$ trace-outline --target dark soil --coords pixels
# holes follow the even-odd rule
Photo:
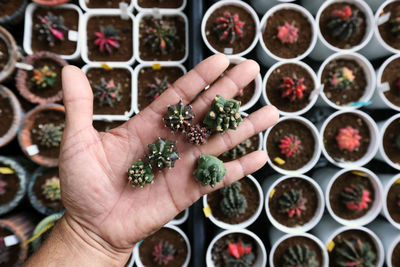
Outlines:
[[[101,78],[104,78],[106,82],[108,82],[113,79],[116,86],[120,83],[121,92],[120,90],[121,99],[119,102],[115,101],[113,107],[111,107],[107,104],[101,105],[97,98],[94,98],[94,114],[120,115],[124,115],[125,113],[130,111],[131,107],[132,78],[131,72],[126,69],[118,69],[108,70],[101,68],[90,68],[86,74],[92,88],[93,92],[96,92],[95,86],[101,84]]]
[[[161,1],[157,0],[138,0],[138,5],[143,8],[178,8],[182,6],[183,2],[183,0],[165,0]]]
[[[9,16],[13,14],[19,9],[23,2],[23,0],[10,0],[8,1],[0,1],[0,17],[4,17]]]
[[[1,37],[0,40],[0,72],[2,72],[5,68],[8,63],[10,58],[9,51],[8,51],[9,49],[7,44]]]
[[[314,140],[311,130],[307,126],[300,122],[293,120],[285,120],[275,125],[270,132],[267,139],[267,151],[271,162],[278,167],[287,170],[296,170],[301,168],[307,164],[312,158],[314,154],[316,140]],[[281,153],[281,149],[279,147],[281,140],[286,136],[291,136],[289,135],[297,136],[301,142],[302,147],[299,153],[288,157]],[[286,162],[282,165],[277,164],[274,160],[277,156],[282,159]]]
[[[205,33],[208,41],[213,48],[220,52],[224,53],[227,48],[232,48],[232,54],[236,54],[242,52],[248,48],[252,43],[257,33],[256,25],[251,14],[244,9],[240,7],[232,5],[224,5],[213,12],[208,19],[206,23],[205,29]],[[217,35],[214,30],[215,30],[217,18],[223,16],[226,11],[232,14],[239,14],[239,20],[245,23],[243,27],[243,36],[240,40],[236,40],[232,45],[226,40],[220,41]]]
[[[312,27],[307,17],[306,17],[300,12],[293,9],[281,9],[272,14],[268,19],[267,24],[264,31],[262,36],[264,43],[268,49],[270,51],[275,55],[281,58],[295,58],[305,53],[310,46],[313,34]],[[277,37],[278,31],[278,27],[283,26],[286,22],[293,25],[299,29],[297,42],[296,40],[293,44],[288,43],[282,43]]]
[[[124,2],[128,4],[128,5],[134,0],[87,0],[86,3],[87,7],[90,8],[119,8],[119,4],[120,2]]]
[[[354,220],[360,218],[369,212],[375,200],[375,191],[369,177],[365,177],[359,176],[349,171],[341,175],[333,184],[329,193],[329,199],[331,207],[334,213],[339,217],[348,220]],[[366,190],[370,191],[370,197],[372,202],[368,203],[368,208],[361,211],[347,209],[346,205],[343,201],[343,197],[340,195],[344,192],[345,188],[352,185],[362,185]]]
[[[397,204],[397,203],[400,199],[400,183],[394,183],[390,188],[387,197],[386,202],[388,210],[389,213],[391,217],[395,222],[400,223],[400,208]]]
[[[366,75],[362,67],[354,60],[338,59],[339,60],[334,60],[328,63],[324,69],[321,76],[321,83],[325,85],[323,90],[326,97],[331,101],[337,105],[344,105],[349,103],[358,101],[363,95],[366,89],[367,85]],[[346,89],[345,90],[336,88],[332,85],[330,83],[332,77],[337,70],[344,67],[346,67],[352,71],[355,77],[353,84]]]
[[[400,89],[396,84],[397,82],[400,78],[400,58],[397,58],[388,64],[386,68],[384,70],[382,74],[381,83],[383,83],[388,82],[390,86],[390,90],[386,92],[384,92],[385,97],[393,104],[399,107],[400,107]]]
[[[349,49],[360,44],[363,40],[365,36],[366,32],[366,16],[359,8],[352,4],[342,1],[344,2],[336,3],[332,4],[325,8],[320,17],[319,25],[321,33],[326,41],[332,45],[339,48],[344,49]],[[362,23],[360,24],[359,29],[356,33],[351,36],[346,40],[341,40],[336,38],[331,35],[330,30],[327,26],[332,18],[333,18],[332,13],[334,10],[341,9],[346,6],[350,6],[353,13],[358,10],[358,17],[362,19]]]
[[[19,256],[21,249],[20,245],[16,243],[16,245],[9,247],[5,247],[6,252],[2,252],[2,255],[6,254],[7,258],[6,262],[1,262],[0,267],[5,267],[16,266],[16,265],[19,260]],[[15,234],[7,225],[6,227],[2,226],[1,228],[0,226],[0,237],[3,238],[11,235],[15,235]]]
[[[268,98],[272,105],[276,106],[279,110],[287,112],[295,112],[300,110],[304,108],[309,104],[310,100],[309,98],[311,93],[315,88],[315,85],[311,75],[308,71],[299,65],[295,64],[284,64],[274,70],[268,78],[265,90]],[[289,77],[291,78],[296,77],[299,79],[304,78],[304,84],[307,88],[303,91],[303,95],[302,99],[297,99],[291,102],[289,98],[283,98],[282,96],[283,90],[281,86],[284,77]]]
[[[307,181],[303,179],[299,178],[290,178],[285,180],[278,184],[275,188],[275,192],[269,200],[269,208],[272,216],[276,220],[283,225],[293,228],[302,226],[312,220],[313,216],[314,217],[319,204],[318,196],[314,186]],[[296,216],[296,215],[291,218],[285,213],[280,212],[279,198],[285,193],[290,191],[291,189],[298,190],[302,190],[302,196],[307,200],[305,204],[306,209],[302,212],[300,216]]]
[[[64,41],[57,41],[54,46],[50,46],[47,42],[43,42],[38,39],[39,35],[38,31],[34,29],[34,25],[40,24],[39,16],[45,17],[50,11],[54,16],[62,16],[64,19],[64,24],[69,30],[78,31],[79,23],[79,14],[76,10],[70,9],[62,9],[48,8],[40,6],[34,11],[32,17],[33,23],[31,47],[34,52],[47,51],[62,55],[71,55],[76,51],[77,47],[77,42],[68,40],[68,31],[66,34]]]
[[[119,16],[96,16],[90,18],[87,23],[87,46],[88,56],[89,60],[94,61],[127,61],[131,59],[133,54],[133,36],[132,31],[133,23],[131,19],[124,20]],[[95,36],[95,32],[99,32],[101,26],[107,27],[108,25],[112,25],[114,29],[118,31],[120,40],[120,47],[116,49],[114,47],[111,54],[106,51],[100,53],[99,47],[94,44],[94,41],[98,38]]]
[[[395,145],[396,144],[396,140],[400,135],[400,118],[399,118],[390,123],[385,132],[383,138],[383,147],[386,154],[392,162],[393,162],[400,165],[400,148]]]
[[[213,216],[220,221],[230,224],[238,224],[243,222],[247,220],[253,216],[257,210],[258,206],[259,206],[260,200],[257,188],[254,184],[253,181],[246,177],[239,181],[241,184],[241,190],[240,194],[242,194],[246,199],[247,203],[247,207],[244,214],[240,214],[239,216],[235,217],[229,217],[224,214],[220,208],[220,204],[223,198],[222,194],[219,190],[211,193],[207,195],[207,201],[212,211]]]
[[[391,13],[390,19],[385,23],[382,24],[378,26],[379,31],[382,38],[388,45],[396,49],[400,49],[400,38],[395,36],[391,31],[391,25],[390,21],[391,21],[397,17],[400,13],[400,4],[399,0],[394,2],[386,5],[384,9],[383,8],[383,13],[386,14],[389,12]]]
[[[362,158],[367,152],[370,142],[370,131],[368,126],[364,120],[356,114],[348,113],[344,113],[333,118],[327,125],[323,134],[323,141],[325,148],[327,152],[334,160],[339,161],[356,161]],[[336,137],[340,129],[348,127],[349,126],[359,131],[359,135],[363,138],[360,141],[360,146],[352,151],[349,151],[345,149],[340,149],[337,143]]]
[[[260,142],[258,134],[257,134],[250,138],[251,144],[251,146],[247,148],[246,146],[245,149],[246,151],[245,155],[246,155],[257,150],[259,146],[259,142]],[[225,153],[221,154],[218,158],[224,162],[228,162],[237,159],[235,158],[234,158],[232,154],[233,150],[234,149],[230,150]],[[238,157],[242,157],[240,154]]]
[[[185,210],[184,210],[178,214],[174,219],[175,220],[179,220],[183,218],[185,214]]]
[[[153,260],[154,258],[152,254],[155,246],[161,241],[167,242],[171,245],[176,249],[176,253],[173,260],[172,260],[167,264],[162,266],[171,267],[182,266],[186,259],[188,251],[184,238],[180,234],[174,230],[167,228],[162,228],[152,235],[146,238],[142,242],[139,247],[139,255],[142,262],[144,266],[160,266]]]
[[[113,122],[105,121],[101,121],[95,120],[97,121],[93,121],[93,126],[97,131],[102,132],[108,132],[108,131],[121,125],[126,122],[124,121],[111,121]]]
[[[8,132],[12,125],[13,124],[14,116],[13,108],[10,101],[11,101],[7,96],[6,94],[2,95],[0,91],[0,118],[1,116],[0,125],[0,137],[2,137]]]
[[[391,259],[392,263],[392,267],[400,267],[400,243],[398,243],[394,249],[392,255]]]
[[[15,173],[11,174],[4,174],[0,173],[0,181],[3,181],[7,183],[5,187],[5,193],[1,195],[0,196],[0,205],[4,205],[10,203],[15,197],[20,187],[20,181]],[[0,167],[12,168],[11,167],[11,166],[3,164],[0,163]]]
[[[50,179],[54,177],[59,177],[58,168],[52,168],[50,169],[46,169],[36,180],[33,187],[33,191],[39,203],[46,207],[53,209],[57,211],[61,211],[63,209],[63,205],[61,201],[60,200],[52,201],[47,199],[43,194],[43,189],[42,187],[45,183],[47,179]]]

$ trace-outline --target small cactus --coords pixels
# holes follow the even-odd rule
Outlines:
[[[161,241],[156,245],[155,245],[152,253],[153,259],[154,262],[158,265],[166,265],[175,258],[176,250],[174,246],[166,241]]]
[[[225,253],[223,253],[223,259],[226,267],[249,267],[254,265],[255,261],[255,256],[253,252],[252,253],[252,249],[251,245],[247,245],[240,240],[238,242],[234,243],[235,242],[230,242],[228,243],[228,247]]]
[[[132,186],[134,187],[138,186],[143,187],[147,184],[149,184],[153,183],[154,175],[150,164],[146,163],[141,160],[138,160],[129,168],[128,173],[129,178],[128,178],[131,183]]]
[[[215,131],[220,133],[224,133],[228,129],[236,129],[242,121],[242,118],[239,110],[240,108],[240,101],[235,100],[233,99],[227,100],[218,94],[214,99],[211,105],[210,109],[205,118],[203,122],[205,126],[207,126],[210,130]]]
[[[293,74],[293,77],[284,77],[280,87],[283,90],[282,94],[282,98],[289,98],[290,101],[294,101],[298,99],[302,99],[304,95],[304,92],[307,88],[304,83],[304,78],[300,78],[299,80],[295,74]]]
[[[119,41],[120,43],[120,39],[118,31],[111,25],[109,25],[105,27],[104,26],[100,26],[100,30],[99,32],[95,32],[95,36],[97,37],[94,42],[95,45],[99,47],[100,52],[102,52],[102,53],[106,51],[110,54],[112,53],[114,49],[118,49],[120,46]]]
[[[362,138],[359,134],[358,130],[353,128],[349,125],[348,127],[340,129],[338,135],[336,136],[336,140],[338,145],[340,149],[344,149],[350,151],[352,151],[360,147],[360,141]]]
[[[345,188],[343,192],[342,191],[340,195],[344,204],[345,204],[348,210],[360,212],[361,211],[368,209],[368,204],[372,201],[370,197],[371,193],[361,185],[355,185],[353,184]]]
[[[293,135],[288,135],[290,136],[285,136],[280,142],[279,148],[281,149],[281,153],[285,155],[287,157],[291,157],[296,155],[301,152],[302,148],[301,141],[298,137]]]
[[[116,101],[118,102],[122,99],[120,94],[121,90],[121,86],[118,82],[117,86],[112,79],[108,82],[102,77],[100,81],[101,83],[97,85],[93,86],[95,87],[94,97],[99,101],[100,106],[109,105],[107,106],[113,107]]]
[[[193,173],[196,179],[204,186],[210,185],[211,187],[215,187],[217,182],[220,182],[225,174],[226,174],[226,170],[224,165],[222,161],[217,158],[213,156],[204,154],[200,156],[197,163],[197,167]]]
[[[330,31],[332,36],[340,40],[348,40],[352,35],[357,33],[362,22],[362,19],[358,17],[358,10],[353,12],[350,6],[346,6],[340,10],[334,10],[332,13],[332,17],[328,23],[327,26]]]
[[[48,147],[48,148],[53,147],[59,147],[61,143],[63,131],[64,129],[64,124],[56,125],[52,123],[49,123],[45,124],[39,124],[38,127],[38,139],[40,143],[40,145]]]
[[[186,127],[191,125],[192,124],[192,120],[195,116],[190,105],[185,106],[182,100],[181,100],[175,105],[168,106],[167,114],[165,115],[163,119],[165,123],[165,126],[169,128],[173,131],[184,131]]]
[[[50,87],[54,85],[57,79],[57,73],[52,70],[46,65],[44,67],[40,68],[33,69],[34,76],[33,74],[32,80],[37,88],[46,88]]]
[[[301,213],[306,210],[306,206],[305,205],[307,201],[303,196],[302,194],[302,190],[297,190],[291,189],[291,190],[287,192],[280,196],[278,200],[279,206],[279,211],[282,213],[287,213],[290,219],[294,216],[301,216]]]
[[[285,22],[283,26],[279,26],[278,28],[278,32],[277,37],[281,42],[281,43],[286,44],[284,43],[292,44],[296,42],[298,38],[298,34],[299,30],[298,28],[294,26],[294,23],[290,24],[286,22]]]
[[[218,17],[216,21],[216,25],[214,29],[215,34],[216,34],[220,41],[226,41],[230,44],[232,44],[237,40],[241,39],[243,36],[244,31],[243,26],[246,24],[242,21],[240,21],[239,16],[238,14],[232,14],[229,12],[225,12],[222,16]]]
[[[162,169],[167,167],[169,168],[173,168],[174,166],[175,161],[179,159],[178,150],[177,152],[176,142],[168,140],[169,139],[163,140],[165,139],[158,138],[158,140],[152,144],[148,145],[149,151],[149,156],[150,165],[157,168]]]
[[[346,67],[343,67],[338,69],[330,76],[329,82],[333,87],[337,89],[344,90],[348,89],[349,87],[353,85],[355,78],[355,74],[354,76],[353,71]]]
[[[166,54],[174,49],[175,43],[178,39],[176,27],[171,24],[167,21],[160,20],[160,22],[154,21],[155,26],[146,26],[145,32],[149,35],[144,39],[144,43],[149,46],[150,46],[153,51],[163,54]]]
[[[233,160],[245,155],[247,151],[247,149],[251,147],[252,145],[251,139],[247,139],[241,143],[228,151],[225,152],[221,155],[224,157],[228,157]]]
[[[69,29],[64,25],[64,18],[61,16],[55,16],[49,11],[46,16],[42,17],[43,16],[38,16],[40,23],[35,24],[34,28],[38,33],[38,39],[43,42],[47,42],[52,48],[57,41],[64,41],[67,33]]]
[[[398,13],[396,17],[395,17],[391,20],[390,21],[391,33],[397,38],[399,38],[400,36],[400,14]]]
[[[373,251],[370,244],[366,242],[362,242],[359,238],[352,238],[350,239],[344,239],[341,243],[336,244],[337,248],[335,250],[334,261],[337,266],[344,267],[372,267],[376,266],[374,262],[376,258],[376,254]]]
[[[220,203],[220,206],[221,210],[226,216],[231,217],[235,217],[245,213],[245,211],[247,207],[247,202],[245,197],[241,194],[240,195],[241,190],[241,186],[240,182],[235,182],[230,185],[224,187],[224,188],[220,189],[220,193],[222,194],[223,198]]]
[[[60,179],[57,177],[48,178],[42,186],[42,193],[45,197],[47,199],[51,201],[59,201],[61,198],[60,183]]]
[[[7,183],[6,181],[0,180],[0,195],[2,195],[6,193]]]
[[[283,256],[284,264],[283,262],[283,267],[316,267],[320,266],[320,264],[317,259],[316,256],[315,252],[310,249],[307,245],[294,245],[296,246],[289,247],[285,252]]]
[[[146,96],[151,98],[154,99],[158,98],[162,93],[171,87],[172,86],[168,83],[168,79],[169,78],[165,77],[161,80],[156,77],[154,78],[154,82],[148,85],[148,91],[146,94]]]
[[[185,128],[185,137],[186,141],[192,144],[201,145],[206,143],[210,135],[210,131],[205,127],[200,126],[202,125],[197,124],[195,125],[190,125]]]

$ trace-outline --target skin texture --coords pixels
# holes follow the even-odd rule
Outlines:
[[[176,104],[181,98],[185,104],[190,103],[202,89],[213,82],[230,65],[227,56],[220,54],[208,58],[174,83],[171,89],[167,90],[148,107],[121,126],[106,133],[99,133],[92,126],[93,95],[86,77],[78,68],[69,65],[63,69],[63,84],[64,102],[66,109],[66,126],[63,137],[60,158],[60,171],[62,199],[67,212],[53,230],[49,238],[38,252],[29,259],[25,266],[67,266],[72,263],[76,266],[123,266],[129,257],[134,244],[157,230],[205,194],[218,189],[256,171],[266,163],[267,157],[264,151],[257,151],[231,162],[225,163],[227,173],[221,182],[214,188],[201,186],[194,178],[192,174],[198,158],[201,154],[211,154],[217,156],[275,123],[278,118],[278,111],[272,106],[261,108],[245,119],[236,131],[229,130],[223,135],[218,134],[212,137],[207,144],[200,146],[185,143],[181,134],[173,134],[164,125],[162,118],[169,104]],[[127,177],[127,171],[133,162],[144,157],[147,152],[147,144],[154,142],[159,137],[176,140],[181,159],[175,162],[175,168],[156,172],[154,184],[139,188],[130,187]],[[252,81],[259,72],[259,67],[255,61],[247,60],[234,68],[192,103],[197,121],[204,117],[213,98],[218,94],[226,98],[232,98],[238,90]]]

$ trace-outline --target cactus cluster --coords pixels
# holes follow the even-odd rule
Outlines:
[[[42,17],[43,16],[38,16],[40,23],[35,24],[34,28],[38,33],[38,38],[40,41],[47,42],[52,48],[57,41],[61,41],[65,40],[65,37],[69,29],[64,25],[64,18],[61,16],[55,16],[49,11],[46,16]]]
[[[291,218],[295,216],[301,216],[301,213],[306,210],[306,206],[305,205],[307,201],[303,196],[302,191],[303,190],[297,190],[291,189],[290,191],[286,192],[280,196],[278,200],[279,206],[279,212],[283,213],[287,213],[290,219]]]
[[[175,258],[176,250],[174,246],[166,241],[160,241],[159,243],[154,246],[152,254],[153,258],[153,261],[158,265],[166,265]]]
[[[362,242],[359,238],[353,238],[349,239],[346,239],[336,245],[334,261],[336,266],[345,267],[350,267],[348,266],[357,267],[372,267],[376,266],[375,262],[376,256],[372,249],[370,244],[366,242]]]
[[[42,186],[42,194],[44,195],[47,200],[54,201],[59,201],[61,198],[60,183],[60,179],[57,177],[53,177],[48,179],[47,179],[43,185]]]
[[[347,126],[346,128],[342,128],[340,129],[336,138],[337,143],[340,149],[344,149],[350,151],[354,151],[354,150],[359,148],[360,146],[360,141],[362,138],[359,134],[358,130],[351,127],[352,126]]]
[[[332,17],[328,23],[327,26],[332,36],[340,40],[348,40],[352,35],[358,33],[362,20],[358,15],[358,10],[353,12],[350,6],[346,6],[339,10],[335,10],[331,13]]]
[[[320,266],[320,264],[317,259],[314,251],[310,249],[307,245],[298,245],[297,243],[297,245],[289,247],[285,252],[283,256],[283,267],[316,267]]]
[[[63,131],[64,129],[64,124],[56,125],[53,123],[49,123],[45,124],[40,124],[39,123],[37,132],[38,134],[38,139],[40,143],[40,145],[48,147],[48,148],[53,147],[59,147],[61,143]]]
[[[241,143],[228,151],[225,152],[220,156],[225,157],[234,160],[240,157],[245,155],[247,151],[252,145],[251,139],[247,139]]]
[[[145,31],[147,36],[144,40],[144,44],[150,46],[153,51],[163,54],[166,54],[174,49],[175,43],[178,39],[176,27],[167,21],[162,20],[160,21],[154,21],[155,26],[146,26]]]
[[[222,199],[220,203],[220,206],[221,210],[226,216],[231,217],[235,217],[245,213],[245,211],[247,207],[247,203],[246,199],[241,193],[241,183],[237,181],[219,190],[223,198]]]
[[[304,92],[307,88],[304,83],[304,78],[297,78],[296,74],[292,74],[294,75],[291,77],[284,77],[280,86],[282,90],[282,98],[289,98],[290,101],[294,101],[298,99],[302,99],[304,95]]]
[[[281,153],[287,157],[291,157],[296,155],[301,152],[302,148],[301,141],[297,136],[293,135],[288,135],[290,136],[285,136],[280,142],[279,148],[281,149]]]
[[[362,185],[356,184],[357,185],[351,184],[350,186],[345,188],[343,192],[342,191],[340,195],[344,204],[345,204],[348,210],[360,212],[361,211],[368,209],[370,201],[371,203],[372,201],[370,197],[371,193],[371,192],[363,187]]]
[[[4,237],[0,237],[0,264],[8,263],[10,255],[10,250],[6,247],[4,239]]]
[[[167,114],[165,115],[163,119],[165,123],[165,126],[169,128],[173,131],[184,131],[186,127],[190,126],[195,115],[192,111],[192,107],[189,105],[184,105],[182,100],[180,100],[178,104],[168,106]]]
[[[189,143],[199,145],[205,144],[210,136],[210,132],[207,128],[197,124],[193,125],[190,125],[185,128],[185,140]]]
[[[227,250],[223,253],[223,260],[225,264],[225,266],[230,267],[249,267],[254,265],[255,260],[255,256],[253,252],[252,253],[252,249],[251,245],[247,245],[240,240],[237,242],[229,242],[227,246],[228,246]]]
[[[6,193],[7,183],[6,181],[0,180],[0,195],[2,195]]]
[[[50,87],[54,85],[57,79],[57,73],[52,70],[46,65],[44,67],[38,68],[33,69],[33,76],[31,79],[37,88],[46,88]]]
[[[154,182],[154,175],[150,164],[148,163],[143,162],[142,160],[138,160],[129,168],[128,173],[129,178],[128,178],[131,183],[131,185],[135,187],[138,186],[143,187],[147,184],[150,184]]]
[[[203,154],[199,158],[197,163],[197,167],[193,173],[196,179],[204,186],[210,185],[211,187],[215,187],[217,182],[221,181],[223,176],[227,173],[224,165],[222,161],[215,157],[210,155]]]
[[[244,33],[243,28],[245,24],[242,20],[241,22],[238,14],[232,14],[229,12],[225,12],[222,16],[218,17],[216,21],[214,31],[220,41],[225,41],[229,43],[229,44],[233,44],[236,40],[238,40],[242,38]]]
[[[400,11],[394,18],[390,20],[391,33],[397,38],[399,38],[400,36]]]
[[[299,30],[298,28],[294,26],[294,23],[290,24],[286,22],[285,21],[284,25],[278,27],[278,29],[277,38],[284,44],[289,43],[287,44],[292,44],[298,41],[298,34]]]
[[[107,105],[111,107],[113,107],[116,101],[118,102],[122,99],[120,94],[121,90],[121,86],[118,82],[117,86],[112,79],[108,82],[102,77],[100,81],[100,84],[93,86],[95,87],[94,96],[98,101],[98,103],[102,106]]]
[[[148,156],[151,166],[161,169],[168,167],[169,168],[173,168],[174,166],[175,161],[179,159],[179,156],[177,151],[176,142],[167,139],[165,140],[159,138],[157,141],[152,144],[148,145],[149,151],[149,156]]]
[[[333,86],[333,87],[337,89],[344,90],[348,89],[349,87],[353,85],[355,78],[355,74],[354,76],[353,71],[346,67],[342,67],[342,68],[337,69],[331,76],[329,80],[329,84]]]
[[[150,84],[148,84],[148,92],[146,93],[146,97],[151,97],[149,98],[155,99],[159,97],[162,93],[171,87],[171,86],[168,82],[168,77],[164,77],[162,80],[156,77],[154,78],[154,82]]]
[[[104,26],[100,26],[100,30],[99,32],[95,32],[96,39],[94,41],[94,45],[97,46],[102,53],[106,51],[110,54],[112,53],[114,49],[118,49],[120,46],[119,41],[120,43],[120,39],[118,31],[111,25],[109,25],[105,27]]]

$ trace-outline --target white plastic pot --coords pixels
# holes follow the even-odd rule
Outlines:
[[[135,9],[139,12],[152,10],[154,8],[143,8],[138,4],[138,0],[131,0],[134,4]],[[181,11],[185,8],[187,0],[183,0],[181,6],[177,8],[156,8],[159,10],[168,10]],[[80,0],[82,1],[84,0]]]
[[[310,100],[309,104],[302,109],[294,112],[289,112],[278,110],[281,116],[298,116],[304,114],[312,108],[316,102],[318,98],[318,94],[315,94],[314,91],[319,89],[320,85],[320,79],[318,79],[313,69],[303,62],[295,60],[288,61],[283,61],[275,63],[271,68],[269,68],[263,80],[262,88],[262,92],[261,103],[264,105],[273,105],[268,98],[266,91],[266,88],[269,77],[274,71],[283,65],[290,64],[294,64],[299,66],[308,71],[313,80],[314,85],[314,89],[310,96],[312,97]]]
[[[225,54],[232,56],[243,56],[247,54],[256,46],[258,39],[257,32],[259,28],[259,19],[256,13],[252,7],[248,4],[243,1],[237,0],[221,0],[212,5],[206,12],[203,17],[201,27],[201,32],[203,41],[211,52],[215,54],[221,53],[214,48],[209,42],[206,35],[206,25],[209,18],[214,11],[219,8],[226,5],[233,6],[237,6],[247,11],[252,17],[254,21],[255,25],[255,35],[253,41],[249,47],[245,50],[239,53],[234,54],[225,52]]]
[[[312,52],[317,42],[317,31],[314,19],[310,12],[301,6],[295,4],[288,3],[277,5],[268,10],[263,17],[260,24],[260,29],[258,32],[258,38],[259,42],[257,46],[256,52],[260,62],[265,66],[271,66],[278,62],[286,62],[292,60],[302,60]],[[294,58],[283,58],[276,55],[271,52],[267,47],[264,42],[263,37],[263,33],[266,27],[268,19],[276,12],[280,10],[294,10],[300,13],[307,18],[311,26],[312,36],[310,44],[307,50],[302,54]]]
[[[121,10],[117,9],[91,9],[84,14],[80,29],[80,34],[79,36],[81,40],[81,55],[83,60],[87,63],[93,63],[97,62],[89,59],[87,41],[88,43],[87,25],[89,20],[93,17],[102,16],[100,17],[113,16],[122,16]],[[126,14],[132,22],[133,49],[133,53],[131,58],[126,61],[116,61],[100,62],[103,63],[108,63],[106,64],[113,63],[119,64],[132,65],[135,61],[135,55],[136,55],[134,47],[135,47],[134,31],[136,24],[134,15],[130,11]]]
[[[176,226],[168,224],[162,227],[171,229],[175,231],[182,236],[185,241],[187,248],[187,254],[186,259],[182,266],[182,267],[186,267],[190,265],[189,264],[191,256],[191,248],[189,240],[185,233],[178,227]],[[139,248],[142,242],[138,242],[135,246],[133,252],[134,261],[137,267],[145,267],[140,259]]]
[[[86,0],[79,0],[79,4],[82,9],[87,12],[87,11],[94,10],[99,9],[97,8],[90,8],[88,7],[86,2],[88,1]],[[127,9],[129,12],[133,12],[134,6],[134,2],[136,1],[132,0],[131,0],[129,4]],[[110,9],[117,10],[121,8],[108,8],[106,9]],[[92,1],[97,1],[95,0],[89,0]]]
[[[354,168],[362,166],[366,164],[373,159],[377,152],[378,148],[378,143],[379,131],[377,126],[374,120],[367,114],[361,111],[357,110],[351,111],[338,111],[329,116],[323,123],[320,127],[320,132],[319,136],[322,150],[322,153],[328,161],[340,168]],[[349,161],[338,161],[332,158],[328,153],[324,145],[324,135],[325,129],[329,122],[334,118],[340,115],[346,113],[357,115],[362,118],[367,125],[370,131],[370,143],[367,151],[365,155],[358,160],[353,162]]]
[[[346,3],[352,4],[358,7],[365,15],[366,30],[365,35],[361,43],[348,49],[342,49],[334,46],[327,42],[323,36],[320,30],[319,23],[322,12],[329,6],[334,3],[344,1],[338,0],[326,0],[320,7],[317,13],[315,22],[315,26],[317,30],[318,36],[318,40],[313,51],[310,53],[310,57],[315,60],[322,61],[329,56],[334,53],[339,52],[355,52],[361,49],[367,45],[370,41],[372,37],[373,33],[373,28],[375,23],[373,14],[370,7],[368,5],[364,0],[345,0]]]
[[[265,14],[269,9],[276,5],[278,5],[284,3],[290,3],[296,1],[294,0],[267,0],[269,1],[263,0],[250,0],[250,3],[257,13],[261,15]]]
[[[128,70],[131,74],[131,106],[129,111],[124,114],[119,115],[103,114],[94,114],[93,117],[94,120],[104,120],[108,121],[119,120],[126,120],[130,118],[135,112],[135,104],[137,99],[137,95],[135,90],[134,89],[134,72],[131,67],[126,65],[127,64],[115,63],[109,63],[108,66],[118,69],[124,69]],[[86,74],[90,69],[95,68],[102,68],[101,63],[91,63],[82,67],[82,71]]]
[[[179,11],[162,10],[158,10],[144,11],[137,14],[135,23],[134,28],[134,53],[138,62],[141,63],[151,64],[172,65],[181,64],[186,61],[189,51],[189,28],[188,24],[189,24],[187,16],[183,13]],[[162,61],[151,61],[145,60],[140,57],[139,44],[140,40],[139,35],[140,35],[139,30],[141,21],[144,17],[148,17],[148,16],[160,18],[165,17],[174,17],[178,16],[184,19],[185,23],[184,28],[185,26],[185,53],[184,57],[178,60]],[[179,26],[181,25],[176,25]]]
[[[398,163],[393,162],[387,155],[384,149],[383,142],[383,138],[388,126],[394,121],[400,118],[400,113],[399,113],[382,122],[378,122],[378,128],[380,129],[379,134],[379,149],[377,155],[376,153],[376,158],[386,163],[392,167],[400,171],[400,164]]]
[[[361,167],[356,168],[343,169],[329,168],[323,168],[319,169],[313,173],[313,177],[320,186],[325,193],[325,201],[327,210],[334,220],[343,225],[354,227],[358,226],[362,226],[367,224],[371,222],[378,216],[382,209],[383,191],[382,185],[378,176],[368,169]],[[362,172],[367,174],[369,176],[365,179],[369,179],[374,189],[375,195],[371,209],[363,216],[357,219],[351,220],[346,219],[342,218],[335,214],[331,207],[330,200],[330,193],[332,186],[337,179],[343,174],[352,171]]]
[[[235,230],[226,230],[220,233],[213,238],[211,242],[208,246],[206,254],[206,266],[209,267],[215,267],[215,266],[212,259],[212,249],[215,243],[221,238],[229,234],[235,234],[235,233],[249,236],[256,241],[257,245],[257,257],[253,266],[266,266],[267,262],[267,255],[266,250],[263,243],[259,237],[257,235],[250,231],[245,229],[239,229]]]
[[[383,204],[383,213],[386,218],[393,226],[399,230],[400,230],[400,223],[394,221],[389,213],[387,205],[387,199],[390,188],[396,183],[400,180],[400,174],[393,175],[383,174],[379,174],[379,178],[381,179],[383,186],[383,196],[382,200]]]
[[[24,33],[23,43],[23,47],[26,53],[30,55],[34,53],[31,46],[33,31],[33,14],[36,9],[42,5],[34,3],[30,3],[27,7],[25,12]],[[81,42],[83,41],[79,38],[82,29],[81,26],[83,23],[83,14],[80,8],[73,4],[63,4],[52,7],[52,9],[68,9],[76,11],[78,14],[78,32],[74,34],[73,32],[71,35],[72,36],[76,35],[76,40],[72,38],[71,41],[76,41],[76,49],[74,53],[69,55],[60,55],[60,57],[66,60],[78,60],[80,57]],[[75,31],[70,31],[66,34],[70,36],[70,33]],[[51,9],[48,10],[51,11]]]
[[[274,126],[268,128],[264,136],[263,143],[263,149],[267,154],[269,159],[268,163],[273,169],[279,173],[286,175],[296,175],[305,173],[311,170],[315,166],[319,159],[321,154],[321,144],[319,141],[319,136],[317,128],[308,120],[303,117],[297,116],[291,117],[281,117],[278,121],[276,125],[283,121],[289,120],[293,120],[298,122],[306,126],[311,132],[315,142],[314,152],[313,156],[308,163],[299,169],[295,170],[288,170],[281,168],[277,165],[272,162],[273,159],[271,157],[268,153],[267,146],[267,141],[268,137]]]
[[[374,93],[376,84],[376,78],[375,71],[370,61],[363,56],[357,53],[343,52],[339,52],[328,57],[321,65],[318,72],[318,81],[323,87],[322,80],[322,74],[326,66],[331,62],[335,60],[343,59],[348,60],[352,60],[358,63],[364,72],[367,83],[364,93],[361,97],[357,102],[365,103],[369,101]],[[317,102],[316,106],[328,106],[338,110],[354,110],[363,107],[362,105],[352,105],[350,103],[346,105],[338,105],[327,98],[325,94],[323,88],[320,93],[320,96],[323,101]]]
[[[178,219],[174,219],[167,224],[174,225],[180,225],[184,223],[188,219],[189,215],[189,208],[186,208],[184,212],[184,216],[183,217]]]

